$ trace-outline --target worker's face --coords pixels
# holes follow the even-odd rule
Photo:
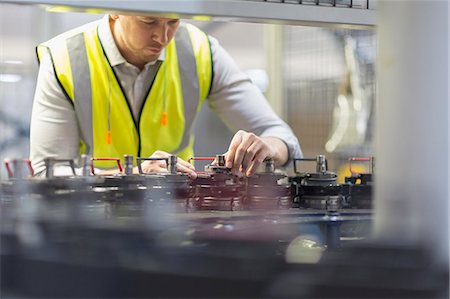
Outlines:
[[[156,60],[158,58],[162,51],[169,43],[175,34],[178,28],[180,22],[179,19],[163,18],[148,16],[139,16],[111,15],[112,18],[116,23],[120,40],[126,48],[134,57],[139,58],[139,60],[147,62]]]

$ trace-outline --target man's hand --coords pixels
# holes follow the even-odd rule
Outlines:
[[[285,164],[288,159],[288,149],[285,143],[277,137],[259,137],[252,133],[240,130],[234,136],[230,144],[228,152],[226,154],[226,167],[231,168],[232,173],[236,175],[243,174],[247,176],[253,175],[265,159],[273,159],[276,167]]]
[[[141,166],[144,173],[162,173],[167,172],[167,164],[165,160],[156,160],[154,161],[146,161],[142,162]],[[197,176],[194,166],[186,161],[178,157],[177,162],[177,171],[188,174],[194,180]],[[149,158],[167,158],[172,154],[162,151],[155,151]],[[134,172],[138,173],[138,167],[134,167]]]

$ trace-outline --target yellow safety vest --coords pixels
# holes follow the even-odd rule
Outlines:
[[[139,119],[136,123],[128,102],[117,77],[106,56],[98,34],[98,21],[64,33],[37,47],[38,60],[48,51],[52,60],[57,79],[68,99],[73,103],[80,130],[80,154],[86,154],[96,157],[113,157],[122,158],[126,154],[136,157],[149,157],[156,149],[176,154],[184,160],[193,156],[193,126],[194,120],[210,90],[212,79],[212,62],[210,44],[206,34],[190,24],[181,24],[174,38],[166,48],[165,59],[160,66],[143,105]],[[101,162],[100,167],[114,167],[114,162]],[[164,125],[162,120],[163,112],[167,115],[167,123]]]

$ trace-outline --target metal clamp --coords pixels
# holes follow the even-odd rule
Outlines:
[[[167,166],[168,172],[171,174],[177,174],[177,156],[173,155],[169,155],[171,156],[163,158],[149,157],[150,158],[138,157],[136,158],[137,162],[138,170],[140,174],[143,174],[142,166],[141,165],[141,161],[165,161]]]
[[[29,174],[34,177],[34,171],[32,167],[31,160],[27,159],[5,159],[4,162],[7,173],[9,178],[24,178],[20,166],[19,168],[19,164],[25,164],[27,165],[29,170]],[[10,166],[11,162],[14,168],[14,173],[12,170]]]
[[[75,164],[73,160],[74,159],[58,159],[51,157],[44,159],[45,164],[46,168],[46,178],[49,179],[54,177],[54,165],[57,163],[69,163],[69,165],[71,169],[74,176],[76,175],[75,168]]]
[[[348,159],[349,167],[349,171],[350,171],[352,176],[360,174],[352,169],[352,163],[353,161],[362,162],[368,162],[369,164],[369,173],[371,173],[373,172],[374,162],[374,157],[352,157]]]
[[[323,173],[327,172],[328,168],[327,160],[326,159],[324,155],[319,155],[315,158],[295,158],[293,159],[294,171],[296,174],[300,174],[302,173],[297,170],[297,161],[305,161],[316,162],[316,172],[319,173]]]
[[[102,157],[93,157],[89,160],[91,160],[91,172],[94,176],[95,175],[94,162],[95,161],[116,161],[119,169],[119,172],[123,172],[123,168],[120,162],[120,158]]]
[[[191,157],[188,161],[190,164],[192,160],[193,161],[209,161],[216,162],[213,166],[211,162],[211,164],[205,166],[205,169],[214,169],[214,171],[227,172],[231,170],[225,167],[226,162],[225,155],[221,154],[219,154],[214,157]],[[206,172],[197,172],[197,174],[201,174]]]
[[[216,159],[213,157],[192,157],[188,159],[188,162],[191,163],[191,161],[213,161]]]

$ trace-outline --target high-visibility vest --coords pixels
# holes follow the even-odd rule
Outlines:
[[[38,59],[48,52],[51,58],[57,79],[64,92],[74,107],[80,131],[80,154],[86,154],[96,157],[122,157],[126,154],[136,157],[147,157],[157,150],[173,153],[184,159],[193,157],[193,127],[194,119],[210,90],[212,81],[212,59],[209,40],[206,34],[191,24],[181,24],[174,38],[166,47],[165,59],[160,66],[146,97],[138,121],[134,120],[131,109],[117,77],[106,56],[98,34],[99,20],[62,34],[38,46],[37,51]],[[114,162],[102,162],[99,167],[114,167]]]

